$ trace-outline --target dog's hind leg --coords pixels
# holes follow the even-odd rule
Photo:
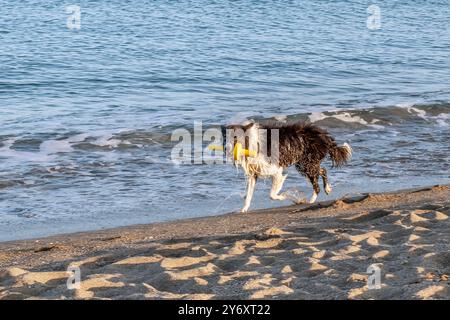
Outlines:
[[[247,212],[250,206],[254,191],[256,183],[257,178],[256,175],[250,175],[252,176],[248,176],[247,187],[247,192],[245,200],[243,210],[242,208],[241,212]]]
[[[320,189],[318,181],[319,179],[319,175],[308,175],[308,177],[313,187],[313,194],[310,199],[309,202],[310,204],[315,203],[319,193],[320,193]]]
[[[280,194],[279,195],[280,189],[281,190],[285,180],[286,180],[287,176],[282,174],[282,171],[279,171],[278,173],[272,176],[272,186],[270,194],[270,198],[274,200],[285,200],[287,196]]]
[[[320,168],[320,173],[319,173],[322,178],[323,182],[323,185],[325,192],[327,195],[331,193],[332,189],[331,185],[329,184],[327,174],[327,170],[324,168]]]
[[[319,182],[319,176],[320,176],[322,172],[321,171],[320,162],[310,162],[309,164],[303,165],[298,164],[296,166],[300,173],[304,174],[309,180],[311,183],[313,187],[313,193],[309,201],[311,204],[315,202],[320,192]]]

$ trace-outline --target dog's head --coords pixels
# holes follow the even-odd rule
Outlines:
[[[234,124],[226,126],[224,134],[224,145],[226,149],[226,154],[228,159],[233,159],[233,163],[240,163],[243,159],[235,159],[233,152],[235,148],[236,144],[240,144],[243,148],[257,153],[259,148],[259,141],[258,124],[252,121],[249,121],[243,124]]]

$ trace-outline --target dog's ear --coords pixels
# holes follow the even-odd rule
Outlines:
[[[249,129],[254,126],[255,123],[254,122],[250,122],[250,123],[244,126],[243,127],[244,131],[248,130]]]

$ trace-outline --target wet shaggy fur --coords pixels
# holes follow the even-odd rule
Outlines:
[[[326,169],[321,167],[321,162],[329,155],[334,167],[340,167],[346,164],[351,156],[351,149],[346,145],[342,146],[338,146],[333,137],[325,130],[312,124],[298,123],[294,124],[268,125],[260,127],[268,130],[275,129],[279,129],[279,165],[284,168],[295,165],[297,171],[308,178],[313,186],[315,194],[319,194],[320,190],[318,182],[320,176],[322,177],[324,189],[326,188],[328,181]],[[270,141],[270,135],[268,134],[269,139]]]
[[[320,165],[320,162],[329,154],[334,167],[340,167],[347,163],[350,155],[350,150],[345,147],[339,147],[332,136],[325,130],[312,124],[306,123],[283,124],[271,123],[264,125],[259,125],[259,129],[267,129],[267,144],[270,145],[271,141],[271,130],[277,129],[279,133],[279,165],[285,168],[295,164],[303,166],[306,171],[301,173],[313,171],[313,167]],[[270,147],[267,154],[270,156]]]
[[[237,162],[244,170],[249,179],[247,189],[247,194],[246,203],[242,211],[247,211],[249,205],[252,197],[254,185],[258,177],[272,177],[273,181],[271,195],[271,199],[285,200],[287,195],[278,194],[287,176],[282,174],[284,169],[293,165],[296,167],[297,171],[309,179],[313,187],[314,193],[309,202],[314,203],[320,191],[319,178],[322,177],[324,190],[328,195],[331,191],[331,187],[328,182],[327,174],[327,170],[321,167],[321,162],[329,155],[334,167],[340,167],[347,163],[351,156],[352,150],[348,144],[339,147],[333,137],[325,130],[313,124],[296,122],[287,124],[274,122],[262,124],[252,123],[245,125],[231,125],[226,128],[230,130],[245,132],[245,148],[252,148],[250,140],[255,139],[257,130],[263,129],[267,131],[266,141],[257,141],[258,153],[260,148],[260,143],[266,143],[267,154],[270,158],[271,130],[277,130],[279,139],[277,163],[269,163],[259,157],[255,159],[243,159]],[[238,136],[231,134],[235,138],[232,144],[236,143]]]

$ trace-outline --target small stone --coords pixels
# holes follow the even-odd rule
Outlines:
[[[292,268],[288,265],[287,265],[280,271],[283,273],[291,273],[293,272]]]

